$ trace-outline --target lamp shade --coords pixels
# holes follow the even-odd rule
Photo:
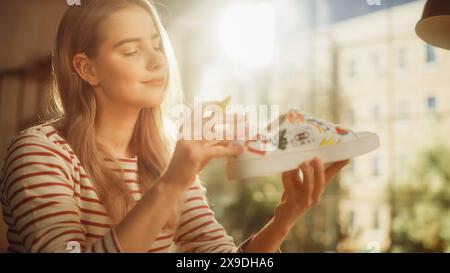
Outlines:
[[[432,45],[450,50],[450,0],[428,0],[425,5],[423,13],[422,18],[416,25],[416,32],[418,36],[426,42]]]

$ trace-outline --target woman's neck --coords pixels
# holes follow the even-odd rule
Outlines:
[[[132,137],[134,129],[139,113],[140,112],[131,112],[125,113],[122,111],[105,111],[96,115],[96,140],[105,147],[112,156],[116,158],[130,158],[136,155],[135,147],[132,147]]]

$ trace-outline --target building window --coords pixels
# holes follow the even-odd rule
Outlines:
[[[433,46],[429,45],[427,45],[426,48],[426,59],[427,63],[431,63],[435,62],[436,58],[435,52],[435,48]]]
[[[355,121],[355,119],[354,110],[348,110],[346,114],[346,118],[349,125],[353,125]]]
[[[404,154],[399,155],[397,162],[398,160],[397,166],[398,164],[398,171],[399,175],[403,175],[406,174],[407,168],[407,156]]]
[[[380,161],[378,157],[377,157],[373,159],[372,164],[372,175],[374,176],[378,176],[380,173]]]
[[[408,102],[405,100],[401,100],[399,103],[398,116],[400,119],[404,119],[408,117]]]
[[[382,70],[380,59],[380,56],[378,54],[374,54],[371,59],[373,66],[374,76],[382,75],[383,71]]]
[[[379,229],[380,227],[380,210],[378,209],[374,209],[373,214],[373,228],[375,229]]]
[[[372,57],[372,62],[374,67],[377,68],[378,68],[379,64],[380,66],[379,55],[377,54],[373,54]]]
[[[351,60],[349,64],[349,68],[348,66],[349,72],[349,77],[351,78],[355,78],[356,74],[356,62],[353,60]]]
[[[374,121],[380,121],[380,107],[378,105],[374,105],[372,108],[372,116]]]
[[[431,96],[427,98],[427,110],[430,112],[435,112],[437,107],[437,102],[436,97],[432,96]]]
[[[398,52],[398,66],[399,68],[403,68],[406,67],[406,62],[407,64],[406,59],[406,52],[407,52],[405,48],[400,48]]]

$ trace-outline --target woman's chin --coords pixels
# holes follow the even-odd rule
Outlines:
[[[158,107],[162,104],[163,100],[163,96],[159,97],[153,97],[153,96],[150,98],[146,98],[140,102],[142,108],[151,108]]]
[[[161,87],[161,89],[157,89],[149,90],[150,89],[141,90],[141,92],[139,92],[139,96],[138,96],[134,98],[134,102],[141,108],[151,108],[160,106],[164,99],[164,91]]]

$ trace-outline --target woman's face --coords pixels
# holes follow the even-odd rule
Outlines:
[[[162,50],[161,39],[150,15],[143,8],[136,6],[131,6],[110,15],[100,26],[100,42],[97,55],[93,60],[98,83],[95,89],[97,99],[102,104],[108,103],[114,106],[139,109],[156,107],[162,103],[168,78],[168,68],[166,58]]]

